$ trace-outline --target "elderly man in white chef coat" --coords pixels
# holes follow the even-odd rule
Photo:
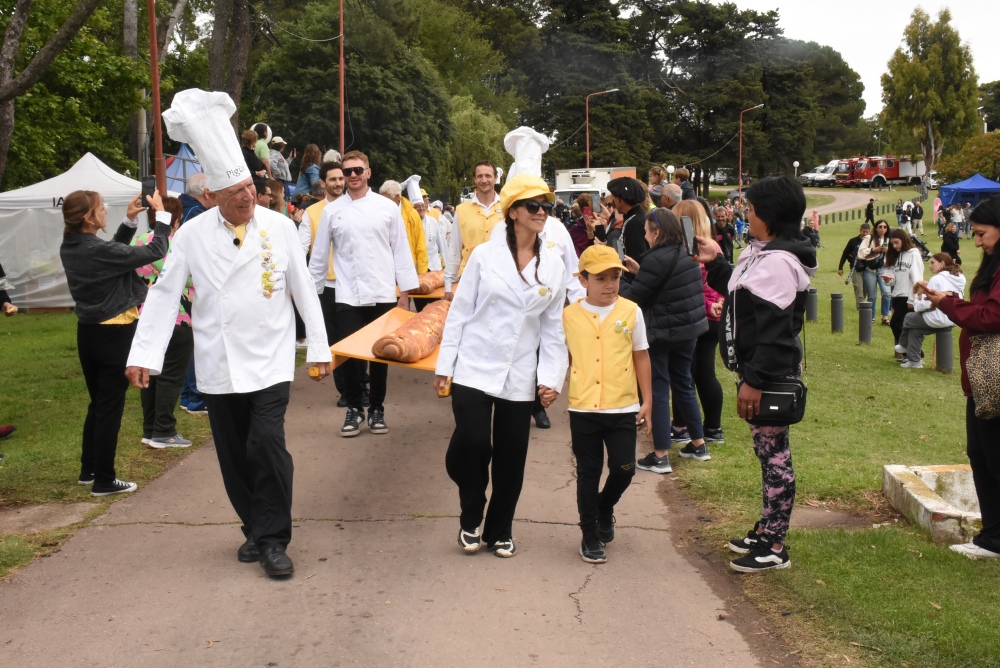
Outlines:
[[[528,127],[521,126],[505,135],[504,146],[514,160],[507,175],[507,182],[519,174],[527,174],[541,178],[541,160],[550,143],[547,137]],[[586,291],[574,276],[578,260],[572,237],[560,220],[550,215],[547,219],[543,231],[538,235],[544,245],[560,254],[565,268],[564,285],[569,302],[572,303],[586,297]],[[551,427],[551,421],[537,396],[532,410],[534,422],[538,428],[546,429]],[[493,227],[490,236],[490,242],[498,240],[503,244],[506,234],[506,223],[502,220]]]
[[[148,294],[131,349],[126,374],[135,387],[147,386],[149,375],[160,371],[183,287],[190,275],[198,290],[193,316],[197,387],[205,396],[226,492],[242,522],[245,542],[236,552],[240,562],[259,561],[268,575],[275,577],[291,575],[295,567],[285,551],[291,539],[292,459],[285,446],[284,418],[295,367],[295,332],[293,299],[306,326],[309,343],[306,360],[312,364],[309,375],[318,380],[329,374],[331,358],[319,302],[300,248],[294,223],[280,214],[255,205],[256,193],[228,118],[236,109],[227,94],[190,90],[179,92],[163,118],[171,138],[189,143],[198,156],[218,205],[184,225],[176,234],[159,280]]]

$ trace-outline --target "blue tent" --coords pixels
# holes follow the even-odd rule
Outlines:
[[[183,193],[187,179],[196,173],[203,172],[202,167],[192,151],[186,143],[182,143],[176,155],[168,157],[166,163],[167,189],[174,192]]]
[[[982,200],[994,194],[1000,193],[1000,184],[984,177],[978,173],[963,181],[940,187],[940,198],[943,206],[949,206],[969,202],[974,206]]]

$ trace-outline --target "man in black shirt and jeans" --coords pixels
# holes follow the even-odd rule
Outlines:
[[[858,250],[861,243],[865,237],[871,235],[871,228],[870,223],[866,222],[861,225],[859,235],[848,240],[842,253],[838,266],[838,275],[843,277],[844,269],[844,265],[846,262],[850,270],[850,281],[853,286],[854,293],[857,306],[864,300],[864,291],[862,278],[864,270],[856,271],[855,266]]]

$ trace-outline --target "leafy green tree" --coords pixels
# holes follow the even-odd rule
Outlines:
[[[994,131],[989,133],[977,135],[970,138],[958,152],[943,159],[937,168],[940,179],[944,182],[952,182],[966,179],[978,173],[993,180],[1000,180],[1000,131]]]
[[[939,160],[947,142],[960,141],[972,135],[978,127],[978,78],[975,72],[969,47],[962,43],[958,31],[951,26],[951,15],[947,9],[940,11],[937,22],[932,22],[928,14],[918,7],[913,11],[911,21],[904,30],[903,45],[895,51],[888,64],[888,71],[881,78],[885,120],[890,133],[896,137],[912,136],[919,141],[927,171],[931,171]]]
[[[987,82],[980,86],[980,97],[981,115],[987,126],[987,131],[993,131],[1000,127],[1000,81]]]

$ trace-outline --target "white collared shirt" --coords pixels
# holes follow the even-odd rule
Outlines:
[[[460,288],[456,292],[447,317],[435,374],[452,377],[454,383],[478,389],[489,395],[512,401],[532,401],[537,393],[537,385],[544,385],[560,392],[568,366],[568,355],[562,321],[565,292],[563,286],[564,268],[559,252],[542,245],[539,262],[533,259],[519,275],[510,249],[501,241],[487,241],[473,250],[467,263]]]
[[[180,296],[189,276],[198,287],[197,299],[193,301],[192,321],[198,390],[208,394],[248,393],[293,380],[295,365],[295,323],[292,304],[293,300],[306,326],[308,339],[307,362],[328,362],[332,360],[319,301],[303,257],[293,221],[278,213],[257,205],[241,246],[234,245],[235,234],[226,227],[217,206],[190,220],[176,232],[157,282],[149,290],[126,365],[148,368],[153,376],[160,373],[177,314]],[[270,297],[266,297],[265,280],[271,286]]]
[[[428,261],[428,271],[439,271],[443,269],[443,258],[447,252],[445,237],[441,230],[438,222],[431,216],[425,215],[422,222],[424,226]]]
[[[574,243],[567,229],[559,219],[549,216],[542,231],[539,235],[543,245],[553,248],[561,255],[565,269],[565,277],[564,284],[569,302],[573,303],[586,297],[586,291],[575,275],[579,262]],[[501,221],[491,230],[490,241],[499,240],[505,243],[506,227],[506,221]]]
[[[408,242],[405,227],[399,207],[392,201],[369,188],[365,195],[355,199],[348,193],[325,207],[314,242],[309,268],[317,292],[322,292],[328,268],[329,253],[316,250],[333,247],[334,263],[337,275],[336,302],[354,306],[365,306],[397,302],[396,287],[405,292],[420,287]]]

